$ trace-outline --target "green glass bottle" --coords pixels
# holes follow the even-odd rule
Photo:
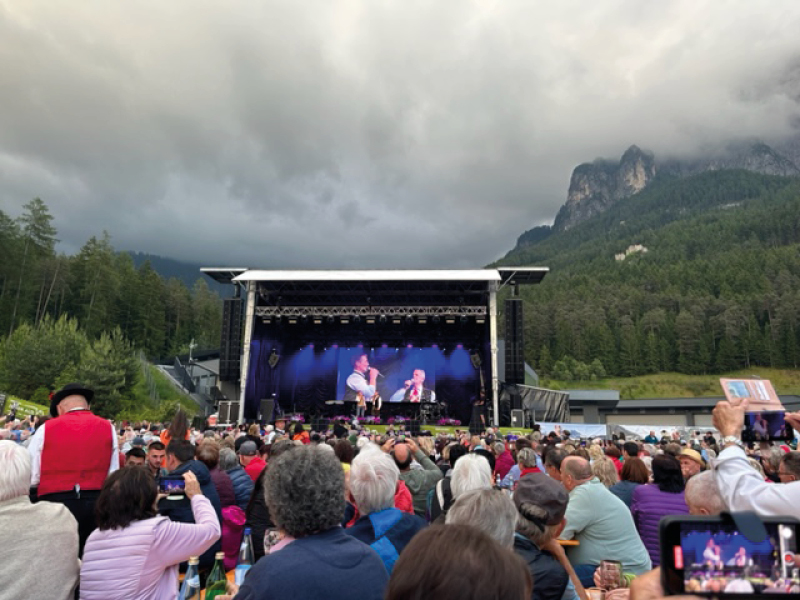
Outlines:
[[[223,552],[218,552],[215,556],[215,563],[206,581],[206,587],[205,600],[212,600],[218,596],[226,594],[227,584],[226,572],[223,565],[223,561],[225,556]]]

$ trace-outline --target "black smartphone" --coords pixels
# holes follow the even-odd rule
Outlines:
[[[661,519],[660,526],[661,564],[662,583],[666,595],[691,594],[701,596],[735,598],[752,598],[766,594],[800,600],[800,573],[793,560],[798,548],[797,537],[800,532],[800,521],[787,517],[769,517],[761,519],[767,531],[767,537],[761,542],[753,541],[740,532],[731,517],[672,516]]]
[[[746,442],[775,441],[791,441],[794,437],[794,431],[792,427],[785,422],[785,411],[758,411],[745,413],[745,421],[741,436],[742,441]]]
[[[159,492],[163,494],[174,495],[181,495],[185,494],[185,479],[181,476],[163,476],[159,482]]]

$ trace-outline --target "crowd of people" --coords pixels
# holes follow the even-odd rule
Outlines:
[[[302,424],[282,421],[218,430],[195,431],[180,411],[170,423],[112,423],[91,413],[92,390],[73,383],[53,394],[50,417],[33,420],[6,419],[0,444],[0,527],[12,543],[0,546],[0,588],[9,598],[172,599],[178,596],[180,574],[190,557],[198,557],[201,577],[206,578],[219,552],[224,554],[225,569],[233,570],[245,527],[252,536],[255,562],[240,586],[229,584],[228,599],[319,598],[409,599],[416,598],[588,600],[590,588],[605,588],[607,599],[659,596],[659,521],[669,515],[717,515],[724,511],[751,510],[762,516],[800,517],[800,453],[783,444],[740,442],[745,408],[720,401],[714,412],[715,434],[692,432],[686,437],[649,435],[642,439],[581,439],[567,431],[540,431],[538,426],[524,436],[504,435],[494,430],[413,436],[400,427],[381,433],[360,427],[358,422],[338,422],[328,431],[310,431]],[[599,567],[615,563],[620,575],[611,586]],[[799,431],[800,413],[786,418]],[[177,480],[182,493],[170,487]]]

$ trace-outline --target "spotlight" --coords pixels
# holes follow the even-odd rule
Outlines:
[[[320,317],[315,316],[313,319],[314,326],[315,325],[321,325],[322,323],[322,318]]]
[[[373,316],[367,316],[365,320],[368,325],[374,325],[376,321],[376,318]]]
[[[446,324],[450,325],[455,324],[455,317],[451,316],[447,316],[445,319]]]
[[[405,319],[407,325],[411,325],[413,322],[413,316],[411,315],[407,315]]]
[[[297,318],[292,316],[288,318],[288,322],[290,325],[294,325],[297,324]]]
[[[461,315],[460,320],[460,322],[462,325],[467,323],[468,319],[466,315]]]
[[[402,321],[400,316],[394,316],[392,319],[392,320],[393,325],[400,325]]]
[[[326,319],[327,324],[332,325],[334,322],[334,317],[329,315]]]
[[[432,317],[432,323],[435,324],[439,324],[440,322],[440,317],[437,315],[436,315]]]
[[[355,315],[353,318],[353,323],[356,324],[360,323],[361,319],[362,318],[358,315]]]
[[[385,314],[381,314],[379,318],[379,323],[383,325],[384,324],[386,324],[387,320],[387,318]]]
[[[418,317],[418,323],[422,325],[423,325],[427,323],[427,317],[425,316],[422,316]]]
[[[343,324],[349,324],[350,320],[350,317],[348,316],[344,316],[340,317],[340,323]]]
[[[476,324],[481,325],[485,324],[485,317],[483,316],[477,316],[476,319]]]

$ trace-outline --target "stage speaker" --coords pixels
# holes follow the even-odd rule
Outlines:
[[[275,403],[274,398],[266,398],[262,400],[261,398],[259,411],[260,415],[260,420],[266,423],[272,422]]]
[[[240,377],[240,360],[242,349],[241,333],[242,329],[242,300],[238,298],[226,298],[223,302],[223,313],[221,333],[220,356],[219,377],[220,381],[237,381]]]
[[[225,424],[230,423],[231,419],[231,401],[220,401],[218,407],[218,423]]]
[[[520,428],[524,428],[525,426],[524,411],[520,409],[512,409],[511,412],[511,427]]]
[[[522,299],[518,297],[513,297],[506,300],[505,311],[505,383],[510,384],[524,384],[525,379],[524,364],[524,341],[523,336],[524,324]]]
[[[330,423],[330,419],[324,418],[317,418],[312,421],[312,430],[319,433],[323,433],[327,431],[329,427]]]

